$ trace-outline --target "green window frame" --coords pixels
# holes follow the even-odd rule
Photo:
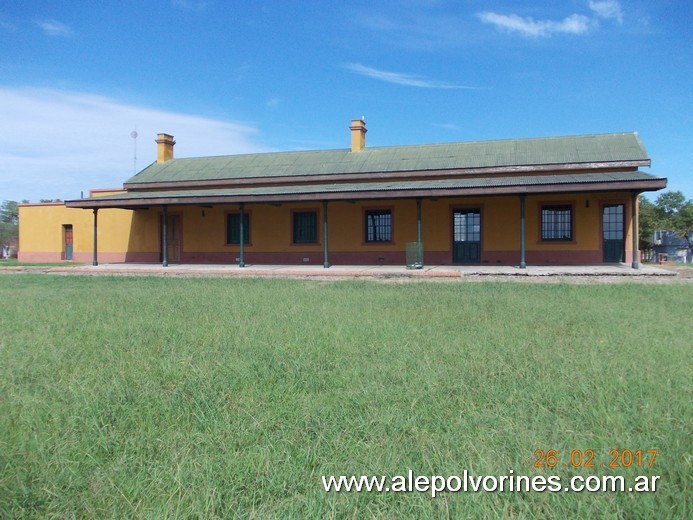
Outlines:
[[[603,225],[603,240],[624,240],[624,204],[610,204],[604,206],[602,219]]]
[[[541,241],[573,241],[573,209],[571,205],[546,205],[541,207]]]
[[[480,242],[481,238],[481,214],[479,209],[471,209],[469,210],[456,210],[454,213],[453,234],[454,242]]]
[[[227,216],[226,243],[228,245],[240,245],[240,213],[228,213]],[[244,212],[243,214],[244,220],[243,222],[244,226],[244,244],[249,244],[250,217],[248,213]]]
[[[314,244],[318,242],[318,220],[316,211],[298,211],[293,213],[293,243],[298,244]]]
[[[392,211],[388,209],[384,209],[382,210],[369,210],[365,211],[365,242],[369,243],[380,242],[392,242]]]

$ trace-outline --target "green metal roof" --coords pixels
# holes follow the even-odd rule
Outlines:
[[[619,172],[499,177],[483,177],[437,180],[423,180],[380,182],[364,182],[304,185],[258,186],[226,189],[161,190],[151,191],[133,191],[101,197],[66,202],[69,207],[124,207],[163,204],[192,204],[252,201],[256,202],[277,200],[290,201],[304,199],[319,200],[350,200],[362,198],[366,192],[369,198],[400,198],[414,192],[420,197],[432,192],[437,196],[459,196],[485,194],[537,193],[549,191],[560,192],[575,191],[576,187],[594,190],[610,185],[609,189],[627,189],[654,190],[664,187],[667,180],[642,172]]]
[[[265,153],[210,157],[174,159],[164,163],[154,163],[126,181],[126,185],[188,181],[229,180],[247,178],[266,178],[289,176],[329,175],[487,168],[496,168],[521,166],[639,161],[650,161],[637,133],[615,133],[576,136],[468,142],[406,146],[368,147],[359,152],[352,152],[348,149]]]

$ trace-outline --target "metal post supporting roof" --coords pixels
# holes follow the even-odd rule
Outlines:
[[[522,270],[526,268],[525,249],[525,195],[520,195],[520,262],[519,266]]]
[[[93,259],[92,266],[98,266],[97,247],[97,234],[98,208],[94,208],[93,211]]]
[[[167,231],[167,206],[163,204],[162,209],[162,267],[168,267],[168,254]]]
[[[416,268],[419,269],[423,268],[423,257],[422,230],[422,201],[421,197],[416,199],[417,217],[417,255]]]
[[[328,258],[328,217],[327,213],[328,209],[328,201],[323,201],[323,231],[324,253],[324,268],[329,268],[330,266]]]
[[[244,256],[244,203],[240,203],[239,208],[239,262],[239,267],[245,267]]]
[[[421,202],[422,204],[421,198],[417,198],[416,200],[417,214],[417,241],[418,247],[421,247],[422,237],[421,214]]]
[[[638,201],[638,192],[633,190],[632,195],[631,205],[632,213],[632,233],[633,237],[632,242],[632,269],[639,269],[638,253],[639,243],[639,226],[637,209]]]

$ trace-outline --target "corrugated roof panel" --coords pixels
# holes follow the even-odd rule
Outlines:
[[[269,178],[279,176],[319,175],[380,172],[417,171],[448,169],[490,168],[497,167],[621,161],[648,161],[647,154],[636,133],[624,133],[563,137],[451,143],[425,145],[366,148],[355,154],[346,149],[293,152],[282,152],[228,156],[175,159],[161,164],[153,163],[125,183],[130,184],[158,182],[210,180],[248,178]]]

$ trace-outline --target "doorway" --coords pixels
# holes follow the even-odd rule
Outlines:
[[[66,225],[63,225],[64,247],[64,260],[69,261],[73,261],[73,227],[70,223]]]
[[[453,213],[453,263],[466,264],[475,264],[481,262],[481,216],[479,207],[473,209],[455,210]]]
[[[175,263],[180,262],[181,243],[180,222],[180,215],[168,215],[166,221],[167,261]],[[163,242],[160,245],[160,252],[163,248]],[[163,261],[163,253],[160,256],[160,261]],[[161,229],[160,236],[163,234],[163,229]]]
[[[603,237],[603,262],[608,263],[614,263],[623,262],[625,257],[624,224],[624,204],[603,205],[602,223]]]

